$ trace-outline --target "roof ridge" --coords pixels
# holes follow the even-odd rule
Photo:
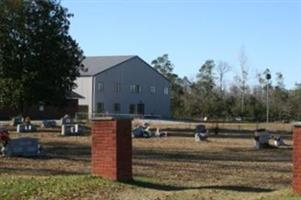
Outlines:
[[[85,71],[81,71],[81,76],[93,76],[101,72],[120,64],[132,59],[138,57],[137,55],[135,56],[118,56],[114,55],[116,56],[90,56],[86,57],[83,61],[83,63],[87,68],[87,70]]]
[[[86,58],[90,58],[105,57],[134,57],[138,55],[103,55],[101,56],[86,56]]]

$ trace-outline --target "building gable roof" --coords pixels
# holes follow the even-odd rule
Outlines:
[[[170,82],[165,76],[155,69],[150,65],[138,56],[130,55],[132,56],[98,56],[86,57],[83,62],[83,63],[85,67],[86,71],[81,71],[80,74],[81,77],[94,76],[98,75],[98,74],[117,66],[125,62],[134,58],[136,58],[143,62],[147,67],[149,67],[169,82]]]
[[[67,92],[66,97],[66,99],[85,99],[85,97],[73,91],[69,91],[71,92]]]
[[[86,57],[83,62],[84,65],[86,70],[80,72],[81,74],[81,76],[93,76],[106,70],[122,63],[136,56],[94,56],[90,57]]]

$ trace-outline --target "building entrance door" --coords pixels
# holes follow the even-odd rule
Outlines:
[[[145,111],[145,105],[143,103],[139,103],[137,106],[137,114],[139,114],[144,115]]]

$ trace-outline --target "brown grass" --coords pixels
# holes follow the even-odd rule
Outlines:
[[[140,196],[146,199],[248,199],[256,199],[271,192],[288,188],[291,182],[291,170],[292,166],[291,159],[291,148],[255,150],[252,138],[235,138],[219,136],[210,139],[206,142],[196,143],[192,137],[176,137],[144,139],[134,139],[133,170],[136,181],[128,184],[118,189],[118,194],[110,199],[136,199]],[[36,159],[28,158],[0,158],[0,177],[45,177],[53,175],[88,175],[90,171],[90,136],[70,137],[62,137],[55,133],[36,133],[23,135],[39,138],[48,156]],[[97,195],[100,191],[95,190],[86,195],[91,199],[97,199]],[[19,137],[22,135],[14,133],[12,137]],[[287,139],[286,143],[291,144],[291,140]]]
[[[282,123],[278,122],[272,123],[247,123],[241,122],[243,123],[233,122],[235,123],[227,122],[173,122],[167,123],[164,121],[150,121],[151,128],[152,127],[157,127],[163,129],[184,129],[191,130],[195,129],[196,125],[200,124],[204,124],[209,129],[213,129],[216,127],[225,131],[241,131],[254,132],[256,129],[263,128],[273,132],[291,132],[293,127],[293,125],[289,123]],[[139,120],[133,120],[133,125],[143,124],[143,121]]]

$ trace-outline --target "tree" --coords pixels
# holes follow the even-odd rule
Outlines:
[[[241,73],[239,77],[238,75],[236,78],[239,84],[239,87],[241,91],[241,114],[243,115],[245,111],[245,96],[247,88],[248,74],[249,68],[248,70],[247,61],[248,59],[245,53],[245,49],[246,48],[242,47],[239,53],[239,61],[240,69]]]
[[[232,84],[231,86],[230,84],[229,90],[226,95],[227,97],[226,102],[226,106],[230,107],[226,109],[228,109],[228,117],[235,118],[237,118],[241,113],[241,107],[240,92],[241,92],[240,88],[236,84]]]
[[[300,83],[296,83],[295,86],[295,88],[291,91],[290,92],[288,100],[289,104],[290,119],[293,120],[301,120],[301,104],[300,106],[301,98],[301,85]]]
[[[224,78],[225,74],[229,72],[231,70],[231,66],[226,62],[220,61],[218,65],[217,66],[217,72],[219,81],[219,85],[220,91],[221,96],[223,96],[224,90],[225,90],[224,85]]]
[[[181,118],[186,118],[191,117],[193,116],[193,112],[192,108],[194,95],[192,89],[192,83],[194,83],[185,76],[183,78],[179,80],[179,83],[181,87],[182,92],[181,99],[182,104],[181,102],[182,107],[180,108],[178,108],[176,109],[182,111],[177,114],[180,114]]]
[[[151,62],[152,66],[169,80],[171,85],[171,104],[172,116],[177,117],[182,117],[185,111],[184,101],[183,97],[184,93],[184,89],[182,85],[182,80],[177,74],[173,73],[174,66],[173,65],[169,59],[168,54],[164,54],[163,56],[160,56]]]
[[[266,94],[267,96],[266,91],[267,91],[266,89],[269,84],[269,88],[273,89],[270,87],[272,87],[271,85],[266,78],[266,75],[271,73],[269,69],[265,69],[265,71],[259,73],[258,72],[256,76],[260,87],[259,88],[255,88],[257,89],[256,92],[257,100],[261,101],[261,102],[266,104]]]
[[[201,67],[199,70],[199,72],[197,75],[197,83],[204,93],[210,93],[215,86],[215,82],[214,79],[215,79],[214,75],[213,70],[215,66],[215,64],[213,60],[207,60]]]
[[[254,95],[249,95],[247,100],[246,111],[247,115],[249,120],[258,122],[259,121],[264,121],[265,117],[265,105],[260,101],[258,101]]]
[[[60,4],[58,0],[46,0],[42,1],[36,0],[25,1],[21,0],[0,0],[0,7],[0,86],[1,90],[0,97],[0,107],[7,107],[15,109],[19,113],[25,116],[27,108],[40,102],[47,104],[59,105],[63,103],[68,92],[70,92],[76,85],[74,81],[83,68],[82,62],[84,58],[83,53],[74,39],[69,34],[69,27],[70,25],[69,18],[73,16],[64,8]]]
[[[201,113],[199,113],[202,117],[209,116],[213,116],[214,110],[216,107],[212,104],[214,104],[214,100],[212,100],[216,97],[213,90],[214,90],[215,84],[215,77],[213,72],[215,65],[214,61],[212,60],[207,60],[201,67],[198,74],[197,75],[196,90],[198,94],[197,97],[197,101],[196,101],[199,107],[200,107]]]
[[[156,58],[156,59],[151,62],[152,66],[162,74],[169,79],[171,79],[171,81],[174,81],[172,76],[174,75],[173,72],[174,67],[170,60],[169,59],[168,54],[164,54],[163,56],[160,56]]]
[[[282,73],[278,72],[276,74],[276,87],[274,88],[273,97],[273,106],[272,110],[274,117],[274,119],[281,120],[288,120],[290,117],[288,102],[289,93],[288,92],[285,88],[284,82],[284,78]]]
[[[282,73],[281,72],[277,72],[276,74],[276,78],[277,86],[279,89],[285,89],[284,81],[284,77]]]

